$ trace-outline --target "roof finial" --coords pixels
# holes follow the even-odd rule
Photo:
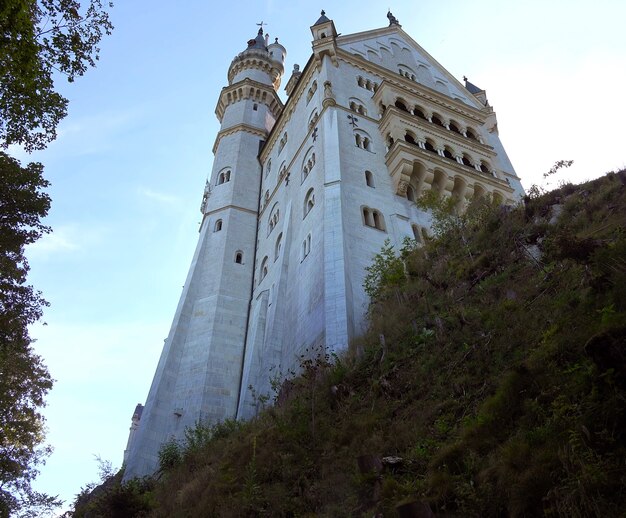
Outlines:
[[[258,34],[263,34],[263,26],[267,24],[262,21],[260,23],[256,23],[256,25],[260,26],[260,28]]]
[[[325,16],[325,10],[321,10],[321,16]]]

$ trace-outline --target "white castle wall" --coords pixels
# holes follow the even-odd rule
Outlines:
[[[413,225],[428,229],[431,217],[398,193],[388,165],[388,146],[380,130],[381,108],[373,99],[374,91],[357,85],[358,76],[377,84],[409,79],[420,88],[427,87],[435,99],[442,93],[466,105],[471,113],[484,113],[486,123],[476,131],[494,153],[493,166],[511,182],[510,196],[519,196],[523,191],[499,139],[494,114],[396,26],[320,43],[312,62],[307,66],[278,119],[276,106],[244,95],[251,79],[271,88],[273,75],[256,68],[241,69],[233,77],[231,86],[238,90],[237,99],[226,102],[223,93],[218,108],[222,123],[197,250],[129,456],[126,478],[153,472],[160,443],[172,436],[181,438],[185,426],[192,426],[199,418],[214,422],[230,417],[247,418],[259,411],[260,396],[271,396],[272,382],[297,370],[302,358],[325,352],[345,351],[351,339],[363,332],[368,301],[363,286],[365,270],[387,239],[398,248],[405,237],[414,238]],[[363,206],[380,212],[384,220],[383,230],[364,224]],[[370,139],[369,151],[356,145],[356,132]],[[282,68],[284,49],[276,43],[272,48]],[[219,173],[230,170],[230,181],[219,185]],[[315,204],[307,211],[304,204],[312,188]],[[233,60],[233,67],[245,57],[245,51]],[[237,251],[243,254],[242,265],[235,261]],[[371,185],[367,185],[365,171],[371,172]],[[259,157],[259,141],[267,141]],[[222,221],[221,230],[215,232],[217,219]],[[350,103],[362,106],[355,113]],[[324,33],[332,34],[331,21]]]

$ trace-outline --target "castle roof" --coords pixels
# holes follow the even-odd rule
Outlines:
[[[331,20],[325,16],[325,11],[323,10],[322,9],[320,18],[315,22],[313,26],[319,25],[323,23],[328,22]]]

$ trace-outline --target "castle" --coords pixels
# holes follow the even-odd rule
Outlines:
[[[277,93],[284,71],[286,50],[277,40],[271,44],[262,29],[233,60],[228,71],[228,85],[221,90],[215,113],[222,125],[213,145],[214,164],[200,207],[203,215],[196,252],[144,408],[134,420],[125,460],[125,479],[151,474],[157,469],[160,445],[200,421],[216,422],[229,418],[248,418],[256,414],[259,397],[270,392],[270,380],[298,367],[301,358],[321,350],[334,354],[346,349],[350,340],[364,331],[368,300],[362,285],[366,268],[387,239],[398,247],[406,236],[421,242],[430,225],[430,217],[413,203],[427,189],[456,199],[460,208],[474,197],[489,195],[503,203],[515,203],[524,191],[498,137],[496,116],[483,91],[467,81],[462,85],[404,31],[396,18],[388,12],[388,27],[340,36],[324,11],[312,27],[312,54],[302,70],[296,65],[286,83],[287,102],[283,103]]]

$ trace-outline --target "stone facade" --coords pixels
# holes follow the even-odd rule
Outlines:
[[[181,438],[185,428],[200,420],[214,422],[229,418],[249,418],[258,411],[259,397],[271,393],[270,381],[298,368],[302,356],[345,351],[350,340],[364,331],[367,297],[362,286],[366,268],[386,240],[399,247],[406,236],[420,241],[430,225],[430,216],[417,208],[413,200],[430,188],[445,196],[455,196],[460,208],[475,196],[491,195],[505,203],[514,203],[524,192],[498,136],[496,116],[482,89],[458,82],[405,32],[392,15],[388,27],[339,37],[333,22],[323,15],[312,27],[313,54],[302,71],[296,66],[286,86],[288,99],[284,105],[276,93],[283,74],[285,50],[277,41],[271,45],[261,31],[233,61],[228,72],[228,86],[222,89],[215,113],[222,124],[215,142],[213,171],[202,201],[203,219],[196,253],[139,424],[129,445],[125,479],[155,472],[160,444],[171,438]]]

